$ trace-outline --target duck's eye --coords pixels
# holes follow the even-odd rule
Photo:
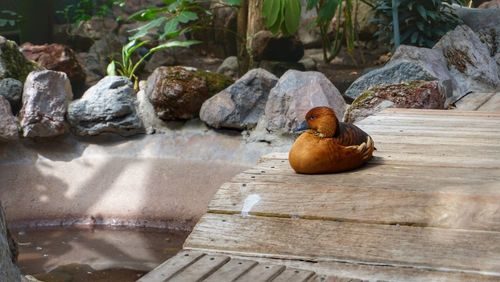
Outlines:
[[[311,116],[310,115],[309,120],[313,120],[317,117],[314,116]]]

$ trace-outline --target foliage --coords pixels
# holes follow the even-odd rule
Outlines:
[[[158,29],[158,38],[162,40],[175,38],[192,30],[196,23],[201,26],[200,22],[201,18],[200,15],[211,16],[211,12],[205,8],[202,4],[208,4],[212,1],[206,0],[162,0],[164,5],[160,7],[149,7],[143,10],[137,12],[130,16],[128,20],[134,20],[148,22],[136,29],[132,30],[135,33],[129,38],[132,40],[140,38],[146,35],[152,30]],[[234,6],[240,4],[241,0],[225,0],[223,3]]]
[[[137,50],[149,42],[145,41],[142,41],[135,39],[122,47],[121,58],[121,62],[113,60],[107,67],[107,71],[108,75],[120,75],[125,76],[129,78],[134,81],[134,87],[137,91],[138,85],[138,79],[136,75],[136,72],[139,66],[150,56],[156,52],[169,48],[178,47],[187,47],[200,42],[192,40],[184,41],[172,41],[162,44],[150,49],[147,53],[134,63],[133,57]]]
[[[426,47],[432,47],[445,33],[454,28],[460,23],[460,19],[454,13],[448,1],[434,0],[420,0],[416,1],[410,0],[399,0],[398,12],[401,44],[412,45]],[[375,23],[380,27],[376,35],[383,41],[388,41],[393,45],[392,34],[393,30],[392,13],[392,0],[377,0],[375,5],[376,15]]]
[[[291,36],[298,30],[300,22],[301,6],[300,0],[264,0],[262,8],[262,15],[263,15],[266,27],[274,34],[280,33],[285,36]]]
[[[6,27],[10,26],[13,27],[20,22],[21,18],[21,16],[17,13],[13,11],[7,10],[0,10],[0,28]]]
[[[100,17],[104,17],[112,14],[112,10],[113,6],[118,5],[123,5],[125,0],[98,0],[100,1],[92,0],[79,0],[75,5],[71,4],[66,6],[63,10],[56,11],[57,14],[63,15],[67,22],[79,24],[80,22],[88,20],[95,16]]]

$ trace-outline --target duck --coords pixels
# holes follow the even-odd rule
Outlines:
[[[375,147],[372,138],[365,132],[356,126],[348,123],[340,122],[331,108],[327,107],[315,107],[308,111],[303,122],[295,129],[295,132],[303,132],[294,142],[289,152],[289,163],[295,172],[301,174],[315,174],[336,173],[355,169],[361,166],[367,162],[372,158]]]

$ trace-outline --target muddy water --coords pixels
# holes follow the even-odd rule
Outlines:
[[[43,229],[13,230],[14,235],[19,244],[19,265],[23,273],[32,275],[45,282],[121,281],[119,282],[133,281],[176,253],[181,249],[188,232],[182,231],[170,231],[158,229],[126,229],[94,228],[90,229],[72,228],[45,228]]]

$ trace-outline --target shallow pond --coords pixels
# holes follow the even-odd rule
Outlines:
[[[60,228],[26,229],[13,229],[14,236],[19,244],[19,265],[23,273],[32,275],[45,282],[116,281],[134,281],[156,266],[177,253],[181,248],[189,232],[185,231],[175,231],[159,229],[141,228],[128,229],[120,228]]]

